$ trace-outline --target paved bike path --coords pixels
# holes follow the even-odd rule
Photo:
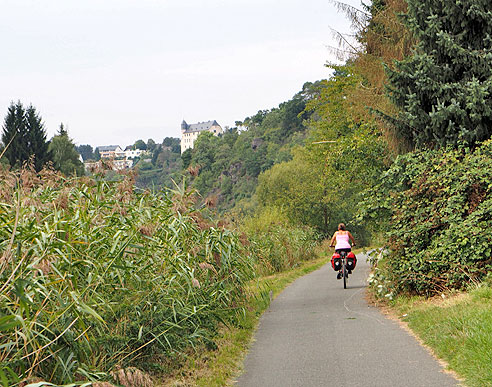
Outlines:
[[[414,386],[435,386],[444,387],[461,385],[452,377],[443,371],[438,362],[393,320],[388,319],[376,308],[368,305],[364,298],[369,266],[361,254],[356,269],[349,279],[348,288],[344,291],[342,281],[337,279],[330,265],[326,265],[320,269],[297,280],[283,291],[272,303],[262,317],[252,346],[245,360],[245,370],[234,385],[239,387],[302,386]]]

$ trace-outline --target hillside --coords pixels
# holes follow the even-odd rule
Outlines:
[[[281,104],[276,108],[259,111],[255,115],[236,122],[236,127],[228,129],[223,135],[216,137],[206,133],[201,134],[193,150],[188,150],[181,155],[179,151],[179,139],[168,139],[169,144],[158,144],[153,152],[152,163],[137,163],[138,174],[137,185],[150,188],[173,187],[172,180],[180,180],[180,175],[189,175],[193,181],[193,186],[197,188],[203,199],[208,198],[213,201],[221,212],[232,208],[242,201],[249,201],[255,192],[259,174],[276,164],[292,158],[291,150],[296,146],[302,144],[307,135],[306,123],[312,113],[305,111],[307,102],[318,95],[321,82],[305,83],[302,89],[290,100]],[[192,171],[191,177],[188,172]]]

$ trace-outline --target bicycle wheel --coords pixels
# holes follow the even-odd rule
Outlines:
[[[342,260],[342,273],[344,289],[346,289],[347,285],[347,274],[346,263],[346,259],[345,256]]]

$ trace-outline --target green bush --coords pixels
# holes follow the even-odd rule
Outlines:
[[[129,176],[117,182],[97,181],[88,178],[66,179],[51,171],[43,170],[40,176],[27,168],[16,174],[0,170],[0,384],[7,385],[35,376],[59,384],[84,379],[98,379],[117,366],[137,366],[148,371],[172,361],[182,351],[200,344],[214,346],[213,338],[219,323],[233,324],[238,318],[243,298],[243,284],[252,277],[253,265],[241,254],[242,248],[236,234],[216,226],[194,207],[194,193],[182,187],[170,195],[135,191],[133,180]]]
[[[429,150],[409,153],[399,157],[382,179],[382,183],[373,190],[373,195],[365,202],[365,219],[384,214],[388,215],[387,239],[390,253],[378,260],[373,283],[387,289],[386,294],[405,292],[421,294],[433,294],[451,288],[461,288],[471,281],[480,280],[492,269],[492,240],[490,234],[492,223],[492,142],[488,141],[472,152],[467,149],[443,151]]]
[[[257,271],[262,274],[269,274],[282,271],[295,266],[302,261],[312,259],[315,255],[314,249],[318,244],[320,236],[315,230],[307,226],[293,225],[289,222],[286,216],[278,209],[274,207],[268,207],[254,217],[249,218],[245,220],[242,228],[247,236],[250,243],[249,250],[252,255],[255,259],[257,264]]]

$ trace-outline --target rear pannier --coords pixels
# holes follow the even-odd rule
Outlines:
[[[355,269],[357,261],[357,259],[354,253],[353,252],[349,252],[347,255],[347,268],[348,270],[352,270]]]
[[[332,268],[336,271],[342,270],[341,269],[342,266],[340,254],[336,253],[334,253],[331,260]]]

